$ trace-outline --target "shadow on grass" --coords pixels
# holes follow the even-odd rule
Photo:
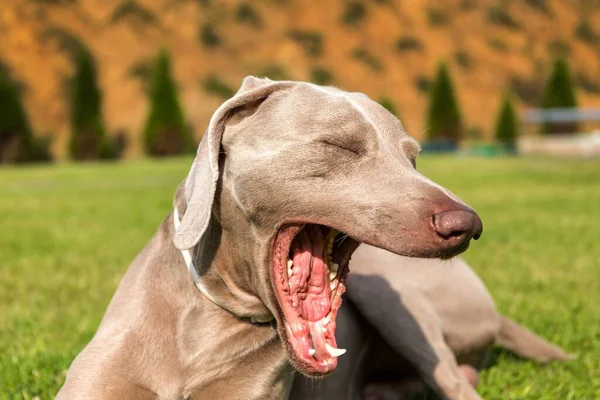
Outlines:
[[[479,371],[491,368],[497,365],[502,360],[513,362],[525,361],[525,359],[520,357],[509,351],[497,346],[496,346],[488,351],[482,363],[482,367]],[[420,392],[409,396],[406,400],[442,400],[442,397],[436,394],[434,390],[428,387]]]

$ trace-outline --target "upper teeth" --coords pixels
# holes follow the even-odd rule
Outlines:
[[[290,259],[288,259],[287,266],[287,270],[288,278],[291,277],[293,272],[292,271],[293,261]]]
[[[333,347],[331,346],[327,343],[325,343],[325,346],[328,353],[333,357],[338,357],[342,355],[346,352],[346,349],[342,349]]]

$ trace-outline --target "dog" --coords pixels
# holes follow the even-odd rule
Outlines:
[[[484,284],[464,260],[457,258],[446,260],[402,257],[372,246],[361,245],[353,255],[345,300],[339,318],[339,344],[349,350],[335,372],[319,382],[300,377],[295,379],[290,399],[359,399],[398,400],[424,388],[424,384],[432,388],[443,398],[453,400],[481,399],[473,388],[477,383],[477,370],[485,365],[487,352],[495,343],[524,358],[540,362],[570,360],[571,356],[498,312],[492,298]]]
[[[189,173],[175,194],[174,210],[168,215],[146,247],[136,257],[123,278],[94,337],[73,362],[57,398],[98,399],[278,399],[287,397],[293,381],[293,368],[309,376],[324,376],[334,371],[344,350],[336,345],[336,318],[345,288],[349,259],[361,242],[405,256],[450,258],[460,253],[482,234],[482,222],[474,210],[448,191],[415,171],[414,162],[420,145],[405,133],[401,124],[392,114],[363,94],[294,81],[276,81],[246,77],[237,93],[217,109],[201,142]]]

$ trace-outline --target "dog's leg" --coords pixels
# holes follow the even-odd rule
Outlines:
[[[360,312],[379,332],[392,348],[414,365],[425,382],[445,397],[452,400],[475,400],[480,398],[460,370],[454,355],[444,340],[440,319],[426,298],[417,290],[402,290],[402,296],[384,279],[375,275],[364,275],[354,274],[348,278],[348,293]]]

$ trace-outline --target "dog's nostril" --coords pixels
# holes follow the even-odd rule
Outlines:
[[[447,238],[455,238],[461,240],[469,239],[472,237],[476,239],[481,235],[482,229],[482,222],[475,212],[467,210],[449,210],[433,215],[433,221],[436,232],[442,237]]]

